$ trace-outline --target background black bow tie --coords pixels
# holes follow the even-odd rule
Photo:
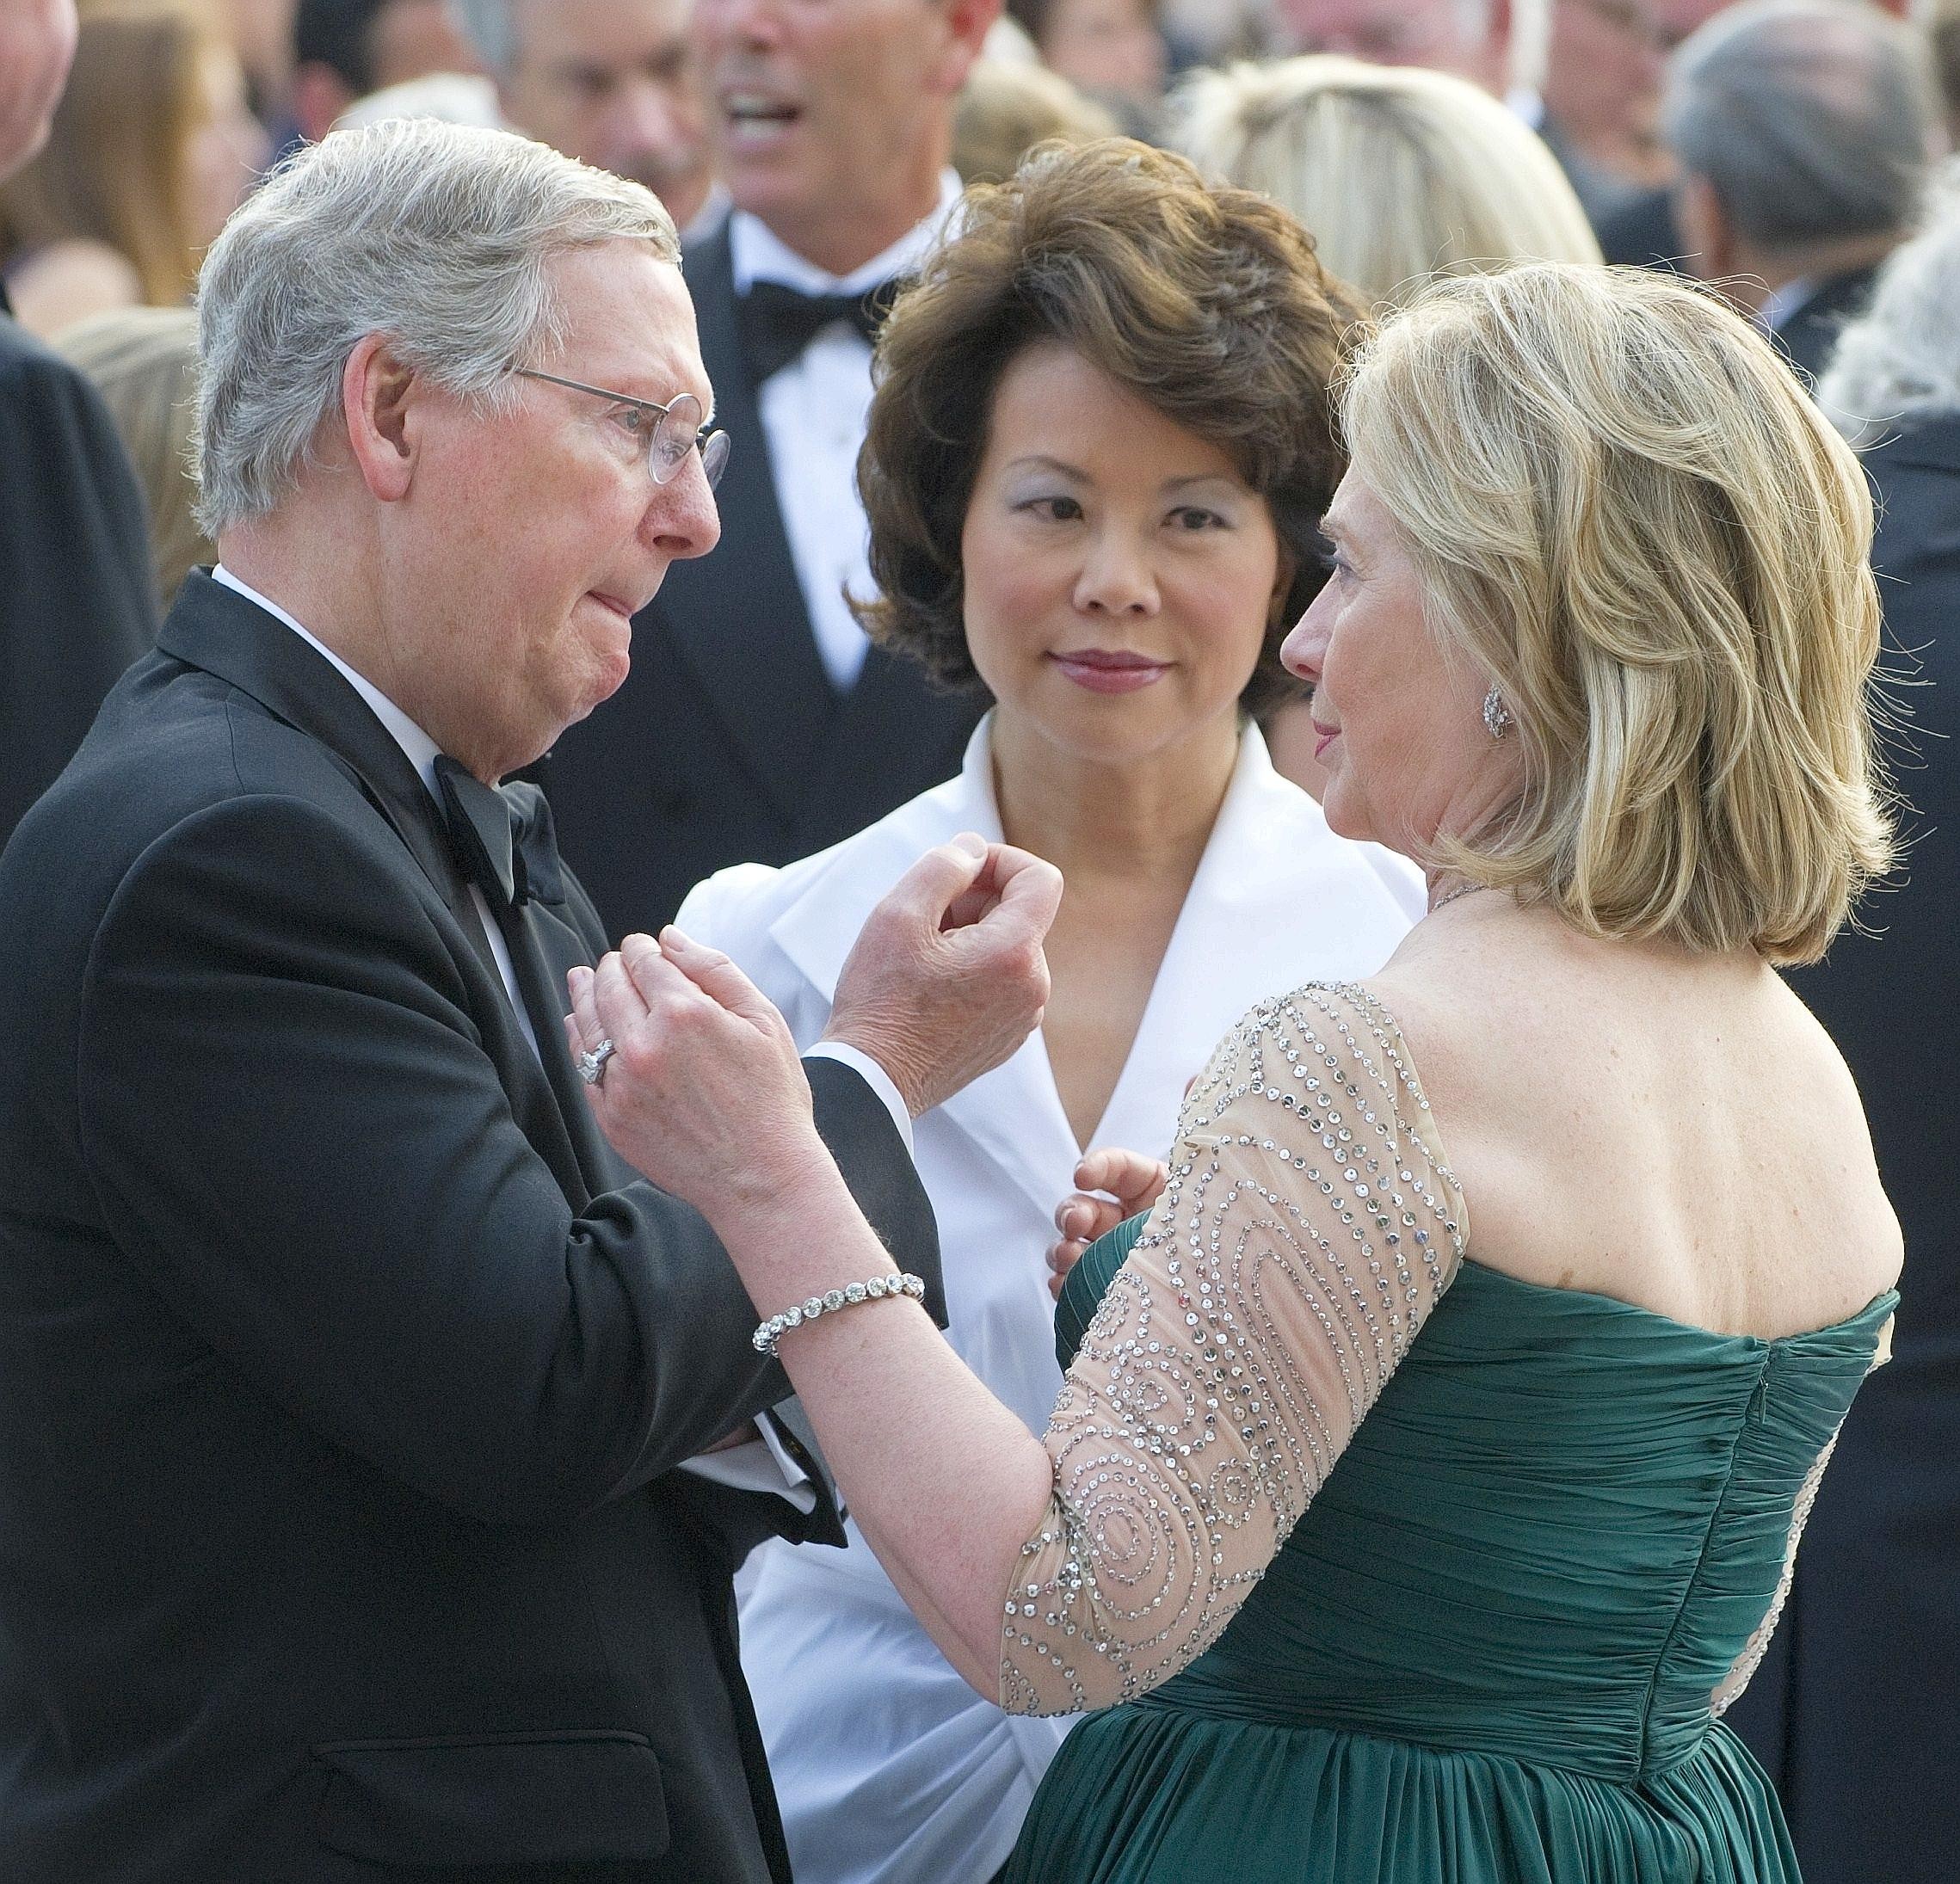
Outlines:
[[[796,360],[818,332],[838,320],[849,322],[869,342],[874,339],[902,284],[891,280],[863,294],[809,294],[782,283],[763,280],[755,283],[737,302],[741,348],[751,385],[758,387],[775,372]]]
[[[442,806],[454,852],[471,881],[482,890],[493,910],[521,907],[533,897],[553,903],[564,901],[564,890],[551,810],[540,789],[530,784],[488,786],[446,754],[435,760]]]

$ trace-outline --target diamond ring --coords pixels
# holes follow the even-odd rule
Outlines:
[[[590,1087],[601,1084],[607,1064],[616,1050],[614,1041],[605,1037],[595,1048],[582,1054],[576,1062],[576,1069],[581,1079]]]

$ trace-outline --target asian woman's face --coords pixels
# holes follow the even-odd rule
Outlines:
[[[1270,508],[1224,449],[1166,416],[1077,353],[1058,342],[1039,342],[1020,354],[1002,374],[962,534],[965,625],[970,655],[1006,718],[1023,720],[1059,747],[1113,762],[1158,752],[1222,723],[1236,729],[1238,700],[1256,668],[1273,610],[1291,576]]]

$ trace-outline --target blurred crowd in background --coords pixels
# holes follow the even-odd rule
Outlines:
[[[1924,175],[1960,109],[1960,0],[1899,0],[1893,25],[1798,9],[1767,58],[1706,32],[1723,0],[1008,0],[958,98],[952,159],[963,182],[1004,177],[1036,142],[1125,133],[1185,151],[1211,172],[1270,192],[1304,219],[1331,268],[1386,305],[1436,272],[1523,256],[1669,265],[1715,280],[1780,332],[1812,375],[1882,260],[1916,227]],[[74,68],[44,149],[0,187],[0,276],[17,322],[81,363],[107,393],[151,504],[160,600],[208,550],[191,529],[182,460],[194,328],[188,309],[199,257],[257,177],[283,153],[339,126],[407,114],[510,126],[655,189],[690,237],[710,231],[730,206],[715,157],[712,64],[693,0],[82,0]],[[877,34],[876,9],[852,8],[830,52],[844,74]],[[732,43],[746,30],[737,0],[702,0],[712,34]],[[876,78],[866,63],[864,117],[878,143]]]

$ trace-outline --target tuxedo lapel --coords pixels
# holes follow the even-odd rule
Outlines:
[[[888,804],[915,790],[921,771],[915,757],[919,751],[942,754],[952,749],[972,723],[975,708],[972,697],[929,689],[916,663],[874,645],[868,649],[860,676],[834,716],[813,762],[803,805],[823,815],[832,806]],[[835,840],[835,829],[810,832],[812,848]]]
[[[319,742],[346,767],[398,835],[453,916],[475,920],[465,883],[454,858],[440,812],[409,758],[350,684],[317,651],[249,599],[194,569],[157,636],[158,650],[239,688],[277,717]]]
[[[718,422],[730,434],[734,447],[717,495],[724,533],[707,557],[673,563],[650,610],[698,681],[760,783],[786,817],[792,818],[809,790],[808,772],[820,733],[835,713],[839,699],[820,662],[776,496],[774,472],[793,477],[795,466],[774,467],[741,354],[726,225],[687,256],[687,279],[694,299],[702,354],[715,395]]]
[[[440,810],[403,749],[344,677],[303,639],[247,598],[194,570],[157,636],[158,650],[236,686],[281,721],[317,741],[346,769],[397,834],[451,914],[478,972],[472,981],[472,1005],[519,1125],[578,1208],[584,1205],[588,1172],[604,1173],[603,1156],[582,1142],[597,1136],[582,1101],[571,1112],[546,1072],[552,1055],[567,1059],[556,1013],[533,1018],[540,1050],[534,1056],[524,1039]]]
[[[513,924],[512,959],[532,1011],[541,1062],[556,1103],[558,1114],[585,1189],[581,1196],[567,1190],[575,1209],[582,1212],[592,1197],[618,1187],[632,1175],[613,1154],[593,1118],[585,1088],[563,1040],[563,1014],[570,1010],[565,979],[572,966],[591,966],[595,955],[563,908],[533,901]]]

